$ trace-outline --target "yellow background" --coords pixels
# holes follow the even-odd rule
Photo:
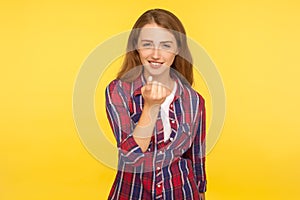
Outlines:
[[[19,1],[14,0],[0,2],[1,49],[0,100],[1,117],[0,122],[0,200],[29,199],[105,199],[108,193],[115,175],[115,171],[101,164],[88,153],[78,137],[72,115],[72,95],[75,79],[82,63],[91,51],[99,44],[113,35],[131,28],[137,17],[147,9],[158,7],[167,9],[175,13],[182,21],[189,35],[204,47],[215,63],[223,79],[226,91],[227,105],[226,119],[221,137],[216,146],[207,158],[208,191],[206,195],[208,200],[281,199],[295,200],[300,198],[300,135],[299,77],[300,73],[299,49],[300,45],[300,2],[289,0],[274,1],[261,0],[248,1],[218,0],[204,1],[200,0],[190,1],[167,0],[79,1]]]

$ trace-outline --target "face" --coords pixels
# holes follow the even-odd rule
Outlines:
[[[177,45],[176,40],[174,36],[171,32],[166,29],[160,27],[156,24],[146,24],[141,30],[140,35],[138,41],[138,50],[140,59],[145,68],[145,72],[149,74],[147,75],[158,76],[169,75],[170,66],[171,66],[177,53]]]

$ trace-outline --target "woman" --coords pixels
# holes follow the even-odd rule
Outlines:
[[[109,199],[186,199],[196,200],[205,199],[206,184],[205,161],[205,109],[203,97],[192,89],[193,78],[192,59],[187,43],[184,27],[178,18],[170,12],[162,9],[155,9],[147,11],[139,17],[132,29],[128,40],[127,49],[123,64],[117,78],[106,87],[106,105],[107,115],[119,149],[119,167],[116,177],[109,195]]]

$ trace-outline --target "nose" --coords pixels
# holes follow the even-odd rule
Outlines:
[[[156,47],[157,48],[153,48],[152,54],[152,58],[157,60],[158,59],[160,58],[160,49]]]

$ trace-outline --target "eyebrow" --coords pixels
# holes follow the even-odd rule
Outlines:
[[[142,39],[144,40],[140,40],[143,42],[154,42],[152,40]],[[162,41],[159,43],[173,43],[173,41]]]

